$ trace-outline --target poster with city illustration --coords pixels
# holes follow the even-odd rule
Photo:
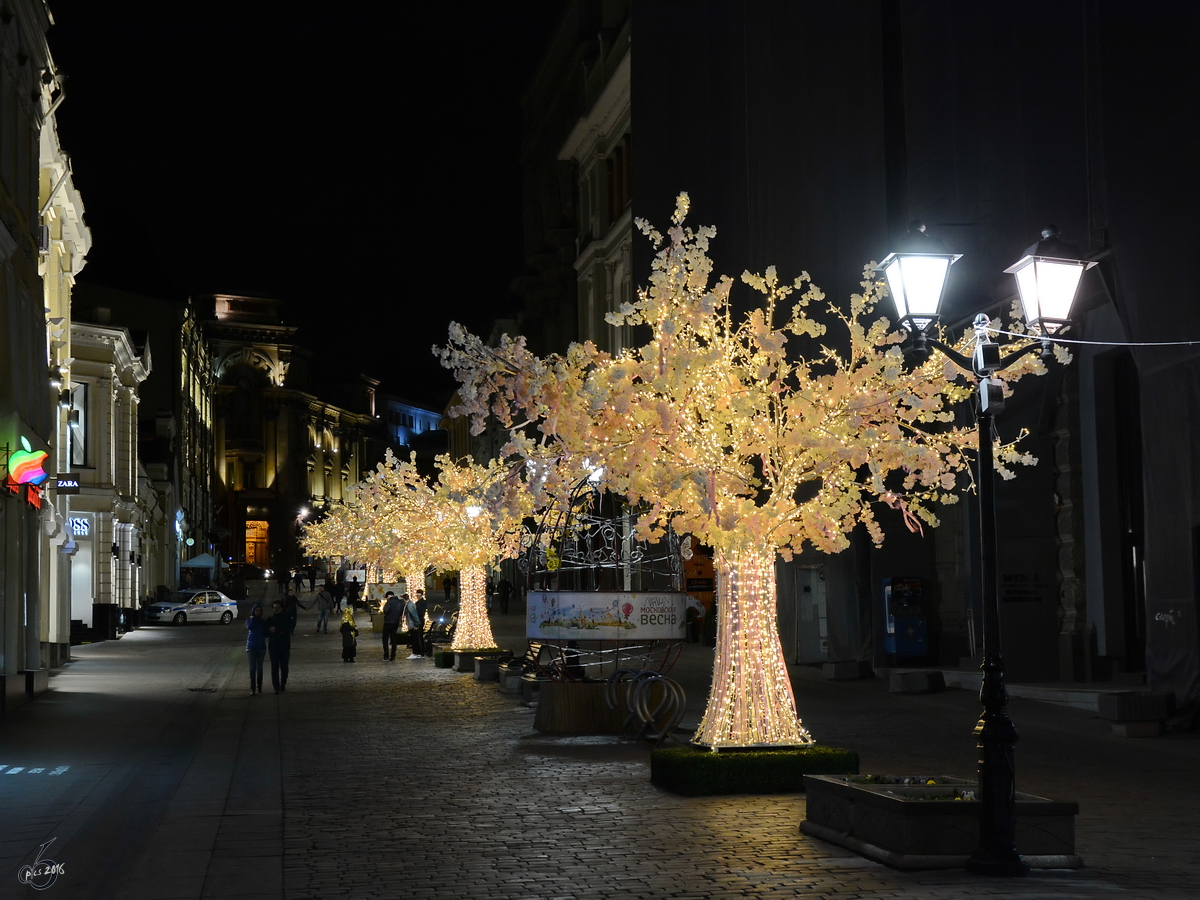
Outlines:
[[[675,640],[684,638],[686,594],[681,592],[535,592],[527,594],[527,638],[547,640]]]

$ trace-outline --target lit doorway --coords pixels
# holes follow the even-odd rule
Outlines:
[[[268,522],[261,520],[246,520],[245,561],[249,564],[265,568],[269,567],[269,529]]]

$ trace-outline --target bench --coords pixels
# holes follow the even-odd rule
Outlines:
[[[540,681],[549,680],[562,680],[564,668],[560,650],[540,641],[529,641],[524,655],[506,660],[501,663],[498,670],[498,688],[501,693],[521,694],[525,705],[535,705]]]

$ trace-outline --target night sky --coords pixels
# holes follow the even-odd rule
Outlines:
[[[52,0],[51,53],[69,80],[57,120],[95,242],[80,280],[171,300],[213,291],[283,298],[286,320],[302,327],[300,343],[384,380],[384,388],[425,403],[443,403],[454,385],[428,352],[431,344],[444,341],[450,317],[486,332],[492,319],[517,308],[508,286],[522,271],[520,240],[520,99],[563,8],[562,0],[525,0],[517,4],[474,3],[228,4]]]

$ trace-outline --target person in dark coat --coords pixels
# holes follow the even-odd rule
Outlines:
[[[291,635],[295,620],[286,613],[282,601],[276,600],[273,604],[273,615],[266,620],[267,632],[267,647],[271,663],[271,680],[276,695],[286,690],[289,668]]]
[[[355,662],[358,630],[355,625],[353,611],[347,608],[343,614],[342,623],[339,630],[342,636],[342,654],[344,662]]]
[[[416,600],[410,600],[405,604],[404,613],[409,632],[411,645],[411,652],[408,659],[417,659],[425,657],[424,636],[424,627],[427,608],[423,590],[418,589],[416,593]]]
[[[498,590],[500,598],[500,606],[502,614],[508,614],[510,600],[514,590],[513,584],[506,577],[501,579],[498,585]]]
[[[295,630],[298,620],[299,601],[295,594],[289,587],[283,601],[284,608],[284,612],[290,619],[290,629],[289,634],[293,634]]]
[[[267,650],[267,626],[263,616],[263,607],[259,604],[255,604],[246,623],[247,634],[246,647],[249,663],[251,694],[262,693],[263,669],[264,658]]]
[[[316,599],[317,619],[317,633],[323,632],[328,634],[328,623],[329,615],[336,607],[336,602],[330,592],[328,584],[326,584],[318,594]]]
[[[400,599],[391,591],[387,591],[385,595],[386,599],[382,610],[383,618],[383,629],[382,633],[383,653],[384,660],[395,660],[397,647],[399,643],[397,632],[400,626],[403,615],[404,605],[407,595]]]

